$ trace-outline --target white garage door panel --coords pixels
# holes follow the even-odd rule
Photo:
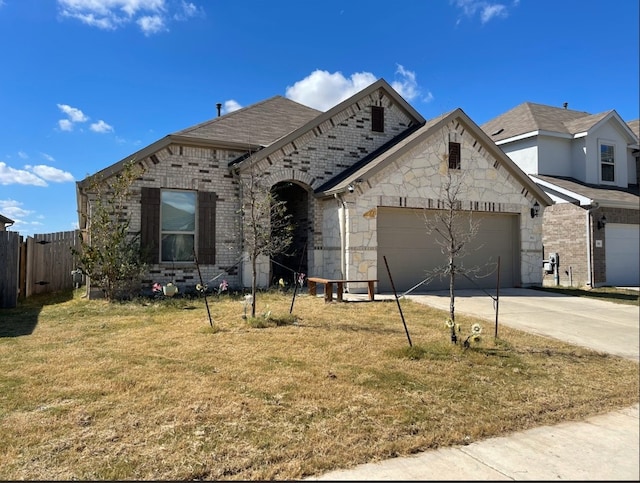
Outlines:
[[[386,257],[396,290],[401,293],[413,288],[427,277],[429,270],[446,265],[447,257],[434,240],[434,235],[428,235],[425,226],[425,212],[421,210],[401,208],[378,208],[378,249],[379,263],[378,267],[379,291],[386,292],[392,289],[383,257]],[[487,263],[495,264],[500,256],[500,286],[511,287],[519,281],[518,217],[513,215],[478,213],[474,213],[474,219],[479,221],[479,232],[468,244],[468,256],[458,260],[458,264],[468,267],[480,267],[485,276],[491,270]],[[484,278],[475,278],[471,281],[460,275],[456,281],[456,288],[483,288],[496,289],[498,273],[494,272]],[[420,286],[415,292],[448,289],[449,281],[447,275]],[[461,225],[468,225],[468,219],[462,216]]]
[[[640,286],[640,227],[637,225],[608,223],[605,227],[606,285],[623,286]]]

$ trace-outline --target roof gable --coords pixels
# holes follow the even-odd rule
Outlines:
[[[459,108],[455,110],[428,121],[418,129],[412,132],[408,136],[382,152],[368,162],[357,167],[346,176],[337,176],[318,189],[316,193],[327,196],[346,190],[348,185],[358,180],[366,180],[421,143],[433,134],[454,120],[463,124],[468,132],[481,143],[484,148],[524,187],[544,206],[552,205],[552,201],[544,191],[535,183],[489,138],[485,132]]]
[[[615,118],[627,135],[633,133],[630,129],[613,109],[597,114],[591,114],[587,112],[572,110],[528,102],[525,102],[482,125],[482,129],[487,133],[494,142],[500,142],[518,136],[544,131],[551,133],[562,134],[572,137],[587,132],[602,123]]]
[[[538,104],[525,102],[482,125],[482,129],[496,142],[513,137],[535,131],[546,131],[562,133],[570,133],[565,124],[590,115],[586,112],[577,111]]]
[[[408,103],[383,79],[380,79],[364,89],[325,112],[321,114],[277,141],[249,157],[245,156],[229,164],[237,164],[240,169],[245,169],[249,166],[260,161],[288,144],[293,142],[319,126],[321,124],[347,110],[351,109],[358,104],[359,101],[379,91],[378,95],[382,98],[385,96],[391,98],[395,105],[406,112],[414,121],[414,125],[422,125],[426,120]]]

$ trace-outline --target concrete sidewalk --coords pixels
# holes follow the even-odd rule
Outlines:
[[[408,457],[402,457],[358,466],[350,469],[333,471],[307,480],[397,480],[609,480],[640,481],[640,406],[636,404],[632,407],[596,416],[580,422],[567,422],[552,426],[546,426],[462,446],[443,448]],[[498,307],[499,324],[551,337],[634,360],[640,360],[640,307],[524,289],[505,289],[500,295]],[[494,301],[485,292],[468,290],[456,292],[456,311],[477,316],[495,323]],[[447,291],[407,296],[415,301],[449,311],[449,297]],[[394,299],[393,294],[376,295],[376,299]],[[348,295],[345,300],[360,300],[360,295]]]
[[[578,481],[593,480],[604,481],[623,480],[640,481],[639,456],[640,422],[638,404],[634,407],[590,418],[583,422],[540,427],[505,437],[494,438],[464,446],[451,447],[425,452],[417,455],[361,465],[351,469],[333,471],[308,480],[356,481],[371,480],[393,480],[397,481],[418,480],[569,480]]]

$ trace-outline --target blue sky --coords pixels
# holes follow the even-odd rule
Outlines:
[[[25,235],[73,230],[77,225],[75,182],[129,156],[149,144],[174,132],[217,116],[216,103],[223,104],[223,114],[279,94],[324,111],[379,78],[384,78],[427,119],[459,107],[480,125],[523,102],[533,102],[595,113],[615,109],[626,122],[639,117],[639,2],[635,0],[420,0],[397,2],[370,0],[276,1],[232,0],[0,0],[0,214],[16,221],[9,229]]]

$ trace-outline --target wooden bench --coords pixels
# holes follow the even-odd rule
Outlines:
[[[374,283],[379,280],[357,280],[335,279],[329,279],[317,277],[308,277],[307,280],[309,294],[314,296],[317,295],[317,284],[324,284],[324,296],[325,302],[331,302],[333,299],[333,285],[336,284],[337,288],[337,294],[336,298],[338,302],[343,302],[344,283],[368,283],[368,294],[369,300],[374,301]]]

